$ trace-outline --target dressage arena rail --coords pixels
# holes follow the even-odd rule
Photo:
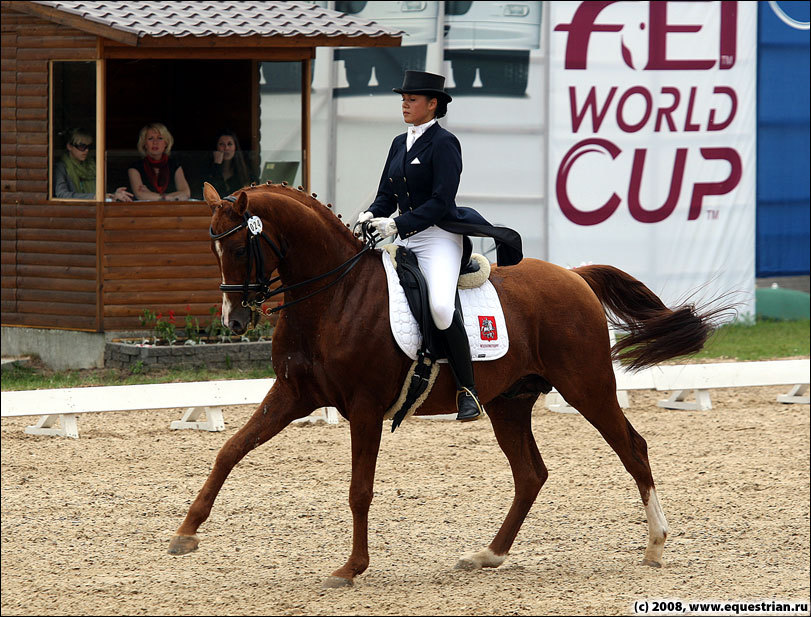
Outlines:
[[[221,407],[237,405],[260,404],[274,383],[275,378],[249,380],[224,380],[216,381],[55,389],[2,392],[2,417],[23,416],[41,416],[38,423],[25,429],[27,434],[64,436],[78,438],[78,414],[95,412],[187,408],[181,419],[171,422],[170,429],[192,429],[223,432],[225,426]],[[323,420],[331,424],[338,423],[338,412],[333,408],[322,408],[300,421],[314,421]]]
[[[2,392],[2,417],[41,416],[37,424],[24,429],[27,434],[64,436],[78,438],[78,414],[95,412],[187,408],[181,419],[171,422],[170,429],[225,430],[221,407],[261,403],[275,379],[252,380],[225,380],[217,381],[16,391]],[[627,390],[653,389],[672,392],[670,398],[658,402],[659,406],[670,409],[707,410],[712,408],[709,390],[719,388],[792,385],[790,392],[777,396],[777,402],[809,404],[808,388],[811,359],[659,366],[634,373],[616,370],[619,399],[627,407]],[[298,421],[338,423],[339,415],[335,408],[325,407]],[[553,391],[546,399],[549,410],[565,413],[577,413]],[[695,401],[684,400],[690,390],[694,392]],[[445,414],[434,418],[455,418],[455,414]]]
[[[720,388],[791,385],[789,392],[779,395],[776,400],[781,403],[809,404],[808,388],[811,369],[811,359],[789,360],[655,366],[632,374],[615,368],[619,403],[623,407],[628,407],[627,391],[641,389],[673,392],[668,399],[660,400],[656,405],[669,409],[694,410],[708,410],[712,408],[709,390]],[[562,413],[577,413],[554,391],[547,396],[546,403],[550,410]],[[691,390],[695,400],[686,400]]]

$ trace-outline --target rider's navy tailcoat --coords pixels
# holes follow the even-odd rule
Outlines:
[[[449,232],[470,236],[485,236],[495,238],[499,265],[514,265],[522,259],[521,237],[512,229],[492,225],[472,208],[457,206],[455,200],[462,169],[461,147],[458,138],[435,122],[406,152],[406,133],[399,135],[393,140],[383,171],[377,195],[369,210],[377,217],[390,217],[398,209],[400,214],[394,218],[400,238],[406,238],[435,225]]]

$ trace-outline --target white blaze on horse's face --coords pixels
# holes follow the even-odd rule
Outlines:
[[[229,324],[230,314],[232,309],[232,305],[226,293],[223,293],[222,312],[222,324]],[[222,278],[222,283],[226,284],[224,273],[222,271],[223,248],[222,244],[219,240],[215,242],[215,248],[220,262]]]

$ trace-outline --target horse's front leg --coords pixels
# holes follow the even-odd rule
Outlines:
[[[213,468],[206,481],[190,508],[183,522],[170,542],[168,553],[175,555],[183,555],[196,549],[199,542],[196,533],[199,527],[208,517],[214,502],[222,486],[233,467],[248,453],[277,434],[296,418],[303,417],[312,412],[278,379],[263,401],[245,425],[222,446],[216,458]]]
[[[544,464],[531,430],[531,411],[537,395],[510,399],[499,397],[488,403],[487,408],[497,441],[508,459],[513,475],[515,487],[514,500],[500,529],[493,540],[487,548],[463,556],[456,564],[455,569],[472,570],[485,567],[498,567],[503,563],[516,537],[523,522],[548,476],[548,472]]]
[[[382,431],[382,416],[376,417],[364,416],[360,417],[356,414],[350,417],[350,426],[352,449],[352,473],[349,500],[353,518],[353,534],[352,551],[345,565],[334,572],[324,582],[324,587],[334,588],[352,585],[354,577],[365,571],[369,564],[368,541],[368,514],[373,495],[374,478]]]

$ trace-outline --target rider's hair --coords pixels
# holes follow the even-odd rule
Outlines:
[[[448,103],[444,100],[437,99],[437,106],[435,112],[435,118],[439,119],[445,116],[447,112]]]

